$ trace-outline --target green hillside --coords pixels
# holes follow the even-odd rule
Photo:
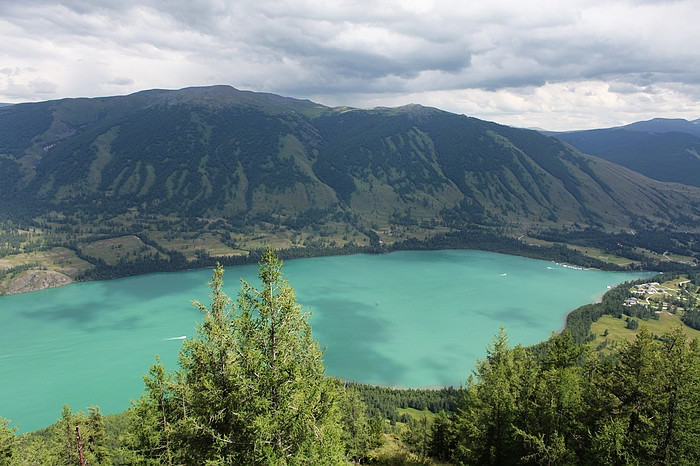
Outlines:
[[[600,157],[628,168],[655,180],[680,183],[700,187],[700,137],[685,132],[654,132],[612,128],[606,129],[554,134],[555,137],[572,145],[582,152]]]
[[[367,110],[326,107],[312,102],[215,86],[174,91],[152,90],[125,96],[88,99],[70,99],[0,107],[0,230],[3,236],[0,265],[11,277],[45,270],[78,278],[101,266],[103,271],[91,277],[184,267],[186,263],[212,256],[224,257],[245,256],[263,246],[309,251],[389,245],[414,240],[424,241],[478,230],[480,235],[519,237],[545,231],[590,231],[608,232],[652,230],[695,232],[700,224],[700,188],[660,183],[601,159],[586,155],[551,137],[417,105]],[[74,255],[60,260],[47,259],[47,255],[61,246]],[[104,272],[106,266],[122,267],[122,272]],[[27,271],[27,264],[39,264],[39,269]]]

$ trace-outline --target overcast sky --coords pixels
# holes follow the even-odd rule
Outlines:
[[[228,84],[237,88],[309,99],[330,106],[344,105],[363,108],[416,103],[516,126],[563,130],[614,126],[655,117],[700,119],[700,1],[644,0],[614,1],[592,0],[435,0],[373,0],[369,1],[291,0],[0,0],[0,102],[16,103],[70,97],[120,95],[146,89]]]

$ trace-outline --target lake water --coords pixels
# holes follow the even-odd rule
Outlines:
[[[548,262],[479,251],[404,251],[383,255],[355,255],[286,261],[283,271],[297,295],[297,301],[310,310],[314,337],[325,347],[326,373],[361,382],[404,387],[457,386],[466,379],[501,325],[505,325],[512,344],[535,344],[562,328],[567,311],[600,298],[608,286],[646,276],[640,274],[577,270]],[[56,422],[65,403],[77,411],[95,404],[106,414],[124,410],[143,391],[143,378],[158,353],[168,369],[175,369],[182,336],[191,337],[200,313],[190,303],[194,298],[208,305],[210,270],[154,274],[109,281],[71,284],[65,287],[0,298],[0,415],[11,420],[24,433]],[[242,278],[257,286],[257,265],[227,268],[224,289],[235,300]]]

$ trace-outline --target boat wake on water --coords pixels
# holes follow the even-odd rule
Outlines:
[[[183,335],[183,336],[167,338],[165,339],[166,341],[175,340],[182,340],[186,339],[186,335]]]

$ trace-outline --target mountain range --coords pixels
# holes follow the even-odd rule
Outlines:
[[[542,133],[567,142],[583,152],[600,157],[631,169],[655,180],[677,182],[700,187],[700,119],[692,121],[681,119],[666,119],[659,118],[646,121],[642,121],[619,127],[582,131],[560,132],[544,132]]]
[[[177,90],[149,90],[125,96],[67,99],[0,107],[0,218],[44,234],[44,244],[68,244],[81,252],[107,237],[132,234],[141,239],[141,251],[180,250],[191,256],[194,250],[217,254],[235,254],[265,242],[279,247],[360,243],[377,231],[387,241],[410,237],[421,238],[477,226],[515,237],[529,231],[591,228],[609,232],[634,229],[697,230],[700,223],[700,189],[696,179],[659,181],[641,169],[635,171],[575,142],[580,133],[546,135],[418,105],[375,109],[332,108],[309,101],[234,89],[228,85]],[[600,130],[621,132],[642,137],[661,134],[627,129]],[[699,136],[684,134],[690,143]]]

